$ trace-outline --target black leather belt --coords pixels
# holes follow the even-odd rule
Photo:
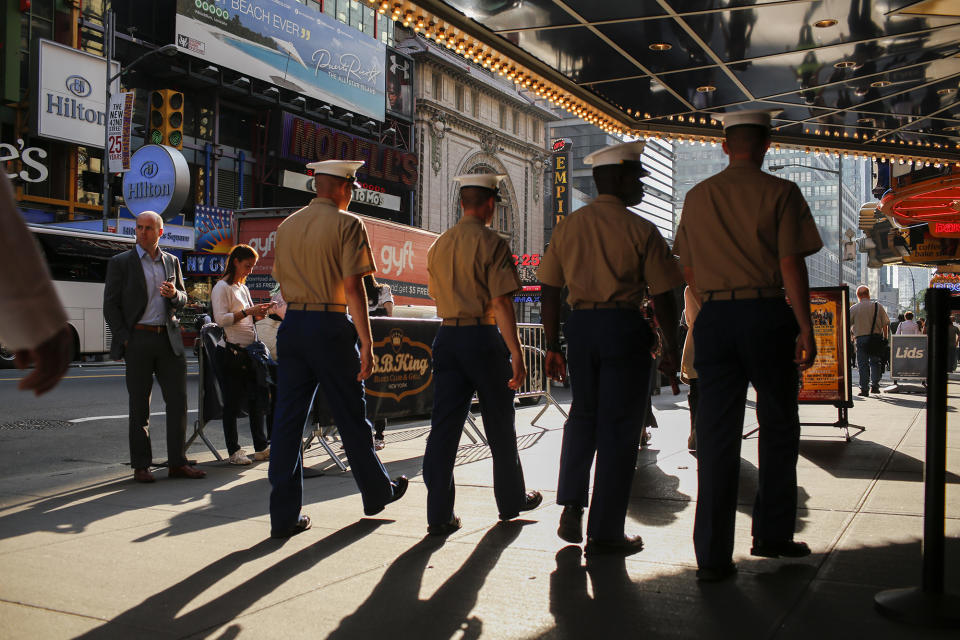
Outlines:
[[[495,319],[489,318],[444,318],[441,323],[444,326],[463,326],[494,325],[496,324]]]
[[[609,309],[622,309],[639,310],[639,304],[622,301],[614,301],[612,302],[580,302],[573,305],[573,310],[586,310]]]
[[[345,313],[347,310],[347,306],[343,304],[325,303],[288,303],[287,308],[289,310],[308,311],[324,311]]]
[[[722,301],[745,300],[771,298],[784,298],[784,289],[777,287],[762,287],[760,288],[740,289],[709,291],[703,293],[703,298],[708,301]]]

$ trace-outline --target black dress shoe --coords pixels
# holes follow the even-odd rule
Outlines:
[[[864,389],[862,389],[857,395],[860,397],[868,397],[869,395],[869,391]]]
[[[807,556],[811,554],[811,550],[806,543],[792,540],[763,540],[758,538],[754,538],[752,547],[750,553],[755,556],[775,558],[780,557],[798,558]]]
[[[880,389],[879,386],[875,385],[870,388],[871,393],[880,393]]]
[[[557,533],[560,538],[574,544],[578,544],[583,541],[582,526],[583,507],[571,505],[566,505],[561,515]]]
[[[283,539],[291,537],[311,528],[312,525],[310,517],[305,515],[300,515],[296,524],[284,530],[271,530],[271,537],[277,539]]]
[[[364,514],[367,516],[372,516],[382,512],[387,504],[394,502],[403,497],[408,487],[408,479],[402,475],[395,478],[392,482],[392,494],[390,499],[384,504],[374,507],[364,509]]]
[[[455,532],[461,528],[462,524],[460,518],[456,516],[453,516],[450,521],[445,523],[428,525],[428,534],[432,536],[447,536]]]
[[[643,542],[641,536],[637,535],[624,535],[621,540],[597,540],[592,538],[588,539],[585,549],[585,556],[602,555],[631,555],[640,551],[643,549]]]
[[[737,568],[732,562],[727,565],[722,567],[706,567],[698,568],[696,575],[697,580],[701,582],[720,582],[737,574]]]
[[[523,504],[520,506],[519,511],[527,511],[535,509],[542,503],[543,497],[539,491],[530,491],[525,494]],[[502,521],[507,521],[517,517],[519,515],[518,511],[510,514],[500,513],[498,518]]]

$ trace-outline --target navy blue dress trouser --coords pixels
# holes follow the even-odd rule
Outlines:
[[[759,426],[759,482],[753,510],[752,536],[773,541],[792,540],[795,528],[797,497],[796,467],[800,432],[797,398],[799,379],[794,357],[798,327],[792,311],[782,298],[736,301],[705,301],[694,327],[695,355],[694,366],[698,374],[700,395],[697,417],[698,494],[694,530],[694,543],[698,565],[702,568],[723,568],[732,561],[747,385],[752,382],[757,394],[757,418]]]
[[[568,341],[568,360],[573,396],[569,417],[565,425],[562,444],[557,503],[566,506],[587,506],[590,469],[596,456],[593,491],[587,526],[587,537],[598,540],[617,541],[624,537],[624,525],[636,463],[644,414],[649,393],[652,333],[646,321],[638,311],[623,309],[574,310],[563,328]]]
[[[500,514],[517,515],[525,499],[525,486],[516,440],[514,399],[516,394],[508,385],[512,372],[509,352],[496,326],[479,325],[458,327],[441,326],[433,344],[434,401],[431,425],[423,461],[423,477],[428,491],[427,502],[428,523],[434,526],[448,522],[454,517],[455,488],[454,473],[456,454],[473,395],[477,393],[493,464],[494,495]]]
[[[857,362],[859,373],[859,384],[862,392],[867,392],[871,386],[878,387],[882,373],[881,369],[882,361],[880,357],[867,354],[867,346],[871,338],[870,334],[856,337],[856,348]]]
[[[277,399],[271,442],[269,478],[271,484],[270,507],[272,530],[284,530],[297,522],[302,504],[302,435],[311,399],[318,384],[325,397],[338,429],[353,475],[361,493],[364,509],[373,510],[387,503],[393,495],[393,486],[386,470],[375,453],[370,424],[366,418],[363,384],[356,379],[360,366],[356,329],[350,319],[343,313],[288,310],[277,334],[279,361]]]

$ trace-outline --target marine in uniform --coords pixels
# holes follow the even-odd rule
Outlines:
[[[493,174],[458,175],[463,216],[458,223],[438,237],[428,252],[429,294],[437,302],[437,312],[442,321],[433,345],[434,404],[423,464],[423,476],[428,492],[427,504],[428,534],[448,535],[462,526],[454,511],[455,488],[453,472],[457,448],[474,392],[479,398],[484,428],[493,459],[494,493],[501,521],[517,517],[519,512],[536,508],[543,500],[538,491],[526,491],[516,440],[514,397],[526,374],[511,297],[521,288],[510,246],[489,225],[499,200],[498,185],[505,176]]]
[[[678,326],[678,310],[672,290],[682,284],[681,272],[655,225],[626,208],[640,203],[644,193],[641,178],[647,174],[639,160],[645,143],[635,142],[611,146],[586,156],[585,163],[592,166],[599,196],[557,224],[538,272],[543,288],[542,312],[548,351],[546,366],[549,377],[562,381],[566,367],[558,339],[561,288],[569,287],[568,301],[572,310],[565,325],[573,398],[563,436],[557,502],[564,506],[557,535],[574,544],[583,541],[582,512],[588,503],[589,471],[596,456],[596,467],[587,526],[586,554],[606,553],[631,554],[643,549],[640,535],[625,535],[624,525],[650,387],[651,353],[655,337],[640,308],[647,291],[652,295],[657,320],[664,330],[664,354],[661,370],[675,374],[679,361],[674,328]]]
[[[279,354],[278,394],[273,431],[269,475],[271,485],[270,512],[273,537],[289,537],[310,527],[310,517],[300,514],[302,503],[302,432],[312,397],[319,384],[336,422],[352,472],[361,493],[365,515],[374,515],[405,493],[408,479],[401,475],[392,482],[375,452],[370,423],[366,418],[362,381],[372,373],[373,353],[363,276],[376,270],[366,230],[360,218],[345,211],[351,199],[356,173],[363,161],[328,161],[307,164],[313,170],[317,196],[309,205],[286,218],[277,229],[273,276],[278,282],[288,309],[276,336]]]
[[[797,400],[800,370],[811,366],[816,356],[809,306],[809,286],[804,258],[823,247],[817,227],[797,185],[760,170],[769,142],[770,111],[740,111],[722,116],[729,167],[695,186],[687,193],[674,245],[688,283],[703,303],[693,330],[695,349],[694,365],[699,378],[700,395],[697,419],[698,494],[694,533],[699,580],[723,580],[737,572],[732,561],[742,431],[748,382],[756,388],[759,431],[759,483],[753,511],[751,554],[766,557],[799,557],[811,553],[806,544],[794,540],[797,498],[796,466],[800,432]]]

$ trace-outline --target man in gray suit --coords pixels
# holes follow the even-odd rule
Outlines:
[[[163,231],[163,219],[155,212],[144,212],[136,217],[136,244],[133,250],[114,256],[108,265],[104,295],[104,316],[112,332],[111,358],[126,360],[126,384],[129,396],[129,440],[135,481],[147,483],[155,481],[149,469],[152,463],[152,451],[149,436],[150,403],[154,374],[159,384],[166,406],[166,427],[169,477],[204,478],[205,472],[187,464],[184,447],[187,416],[186,363],[179,322],[175,314],[182,309],[187,300],[180,265],[176,257],[161,250],[158,243]]]

